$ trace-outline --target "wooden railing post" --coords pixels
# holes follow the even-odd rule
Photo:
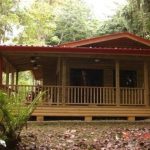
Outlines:
[[[148,82],[149,84],[148,79],[148,66],[147,62],[144,62],[144,103],[148,108],[149,104],[149,87]]]
[[[11,75],[11,85],[14,85],[14,70],[13,68]]]
[[[16,80],[15,78],[16,83],[14,84],[18,85],[18,77],[19,73],[16,69]]]
[[[62,104],[65,105],[66,97],[66,87],[65,89],[66,83],[66,70],[67,72],[66,66],[66,62],[63,58],[62,65]]]
[[[116,61],[115,65],[115,69],[116,75],[115,73],[116,77],[115,75],[116,81],[116,105],[119,106],[120,106],[120,66],[119,61]]]
[[[9,65],[10,64],[6,63],[6,84],[8,87],[9,83]]]

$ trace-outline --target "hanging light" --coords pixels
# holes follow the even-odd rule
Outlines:
[[[94,58],[94,62],[98,63],[99,61],[100,63],[100,59],[96,58],[95,60]]]
[[[39,69],[40,66],[41,68],[41,65],[36,63],[33,64],[33,69],[35,70]]]
[[[32,63],[35,63],[36,61],[36,59],[33,55],[30,59],[31,64]]]
[[[37,64],[37,67],[41,67],[41,65],[39,64]]]

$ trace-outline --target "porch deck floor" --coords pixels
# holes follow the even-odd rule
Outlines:
[[[40,120],[43,121],[43,119],[45,116],[54,117],[84,117],[85,119],[88,118],[87,120],[92,120],[92,117],[127,117],[129,121],[131,119],[133,122],[135,119],[135,117],[142,117],[149,118],[150,116],[150,107],[140,106],[124,106],[120,107],[110,106],[73,106],[48,106],[44,105],[42,106],[38,106],[34,112],[33,112],[32,116],[36,116],[38,121]]]

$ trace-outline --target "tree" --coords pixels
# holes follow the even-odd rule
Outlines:
[[[82,0],[66,0],[62,1],[58,0],[36,0],[32,5],[30,8],[26,8],[22,13],[20,17],[20,21],[22,26],[22,32],[20,32],[20,34],[18,38],[16,38],[17,43],[22,44],[28,44],[37,45],[50,44],[54,45],[55,44],[59,44],[64,42],[78,40],[83,38],[87,38],[97,34],[97,30],[96,30],[99,23],[99,21],[95,19],[90,10],[85,4]]]
[[[22,32],[20,32],[19,36],[20,37],[16,39],[17,43],[21,44],[36,45],[41,45],[45,44],[45,39],[49,36],[53,36],[53,32],[55,28],[55,24],[53,16],[53,9],[48,3],[43,1],[39,2],[40,1],[35,1],[32,5],[32,6],[23,10],[21,15],[20,17],[20,21],[22,28]]]
[[[132,33],[137,34],[142,37],[150,39],[150,19],[149,21],[150,15],[150,5],[149,0],[140,0],[142,1],[136,0],[128,0],[128,1],[127,5],[122,8],[109,20],[105,21],[99,30],[99,34],[103,34],[117,32],[128,31]]]
[[[10,34],[13,33],[13,27],[18,25],[19,21],[18,14],[17,16],[18,10],[18,8],[19,0],[0,0],[0,44],[5,42],[9,40],[11,38]]]
[[[124,20],[121,16],[120,18],[120,13],[118,13],[111,18],[103,22],[100,26],[98,32],[99,35],[109,34],[117,32],[122,32],[127,30],[126,27],[126,25]]]
[[[56,24],[55,37],[53,37],[51,38],[50,36],[48,37],[47,42],[49,44],[58,44],[66,42],[79,40],[82,39],[91,37],[96,35],[99,23],[100,22],[96,19],[95,18],[88,7],[83,0],[67,0],[65,1],[64,1],[63,5],[60,6],[59,9],[56,14],[57,14],[56,19]],[[53,39],[55,38],[55,40],[50,40]]]
[[[149,0],[144,0],[138,1],[140,0],[128,0],[128,6],[127,4],[126,9],[124,9],[123,13],[123,17],[124,17],[129,26],[128,27],[129,31],[140,35],[141,36],[147,38],[150,36],[150,19],[149,21],[150,15],[150,4]]]

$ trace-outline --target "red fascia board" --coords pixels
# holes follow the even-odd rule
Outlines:
[[[78,47],[79,48],[65,47],[43,47],[25,46],[0,46],[0,52],[7,53],[11,52],[18,53],[30,53],[34,52],[41,53],[65,53],[82,54],[105,54],[122,55],[135,55],[150,56],[150,49],[136,49],[118,48],[88,48],[82,47],[84,48]]]

